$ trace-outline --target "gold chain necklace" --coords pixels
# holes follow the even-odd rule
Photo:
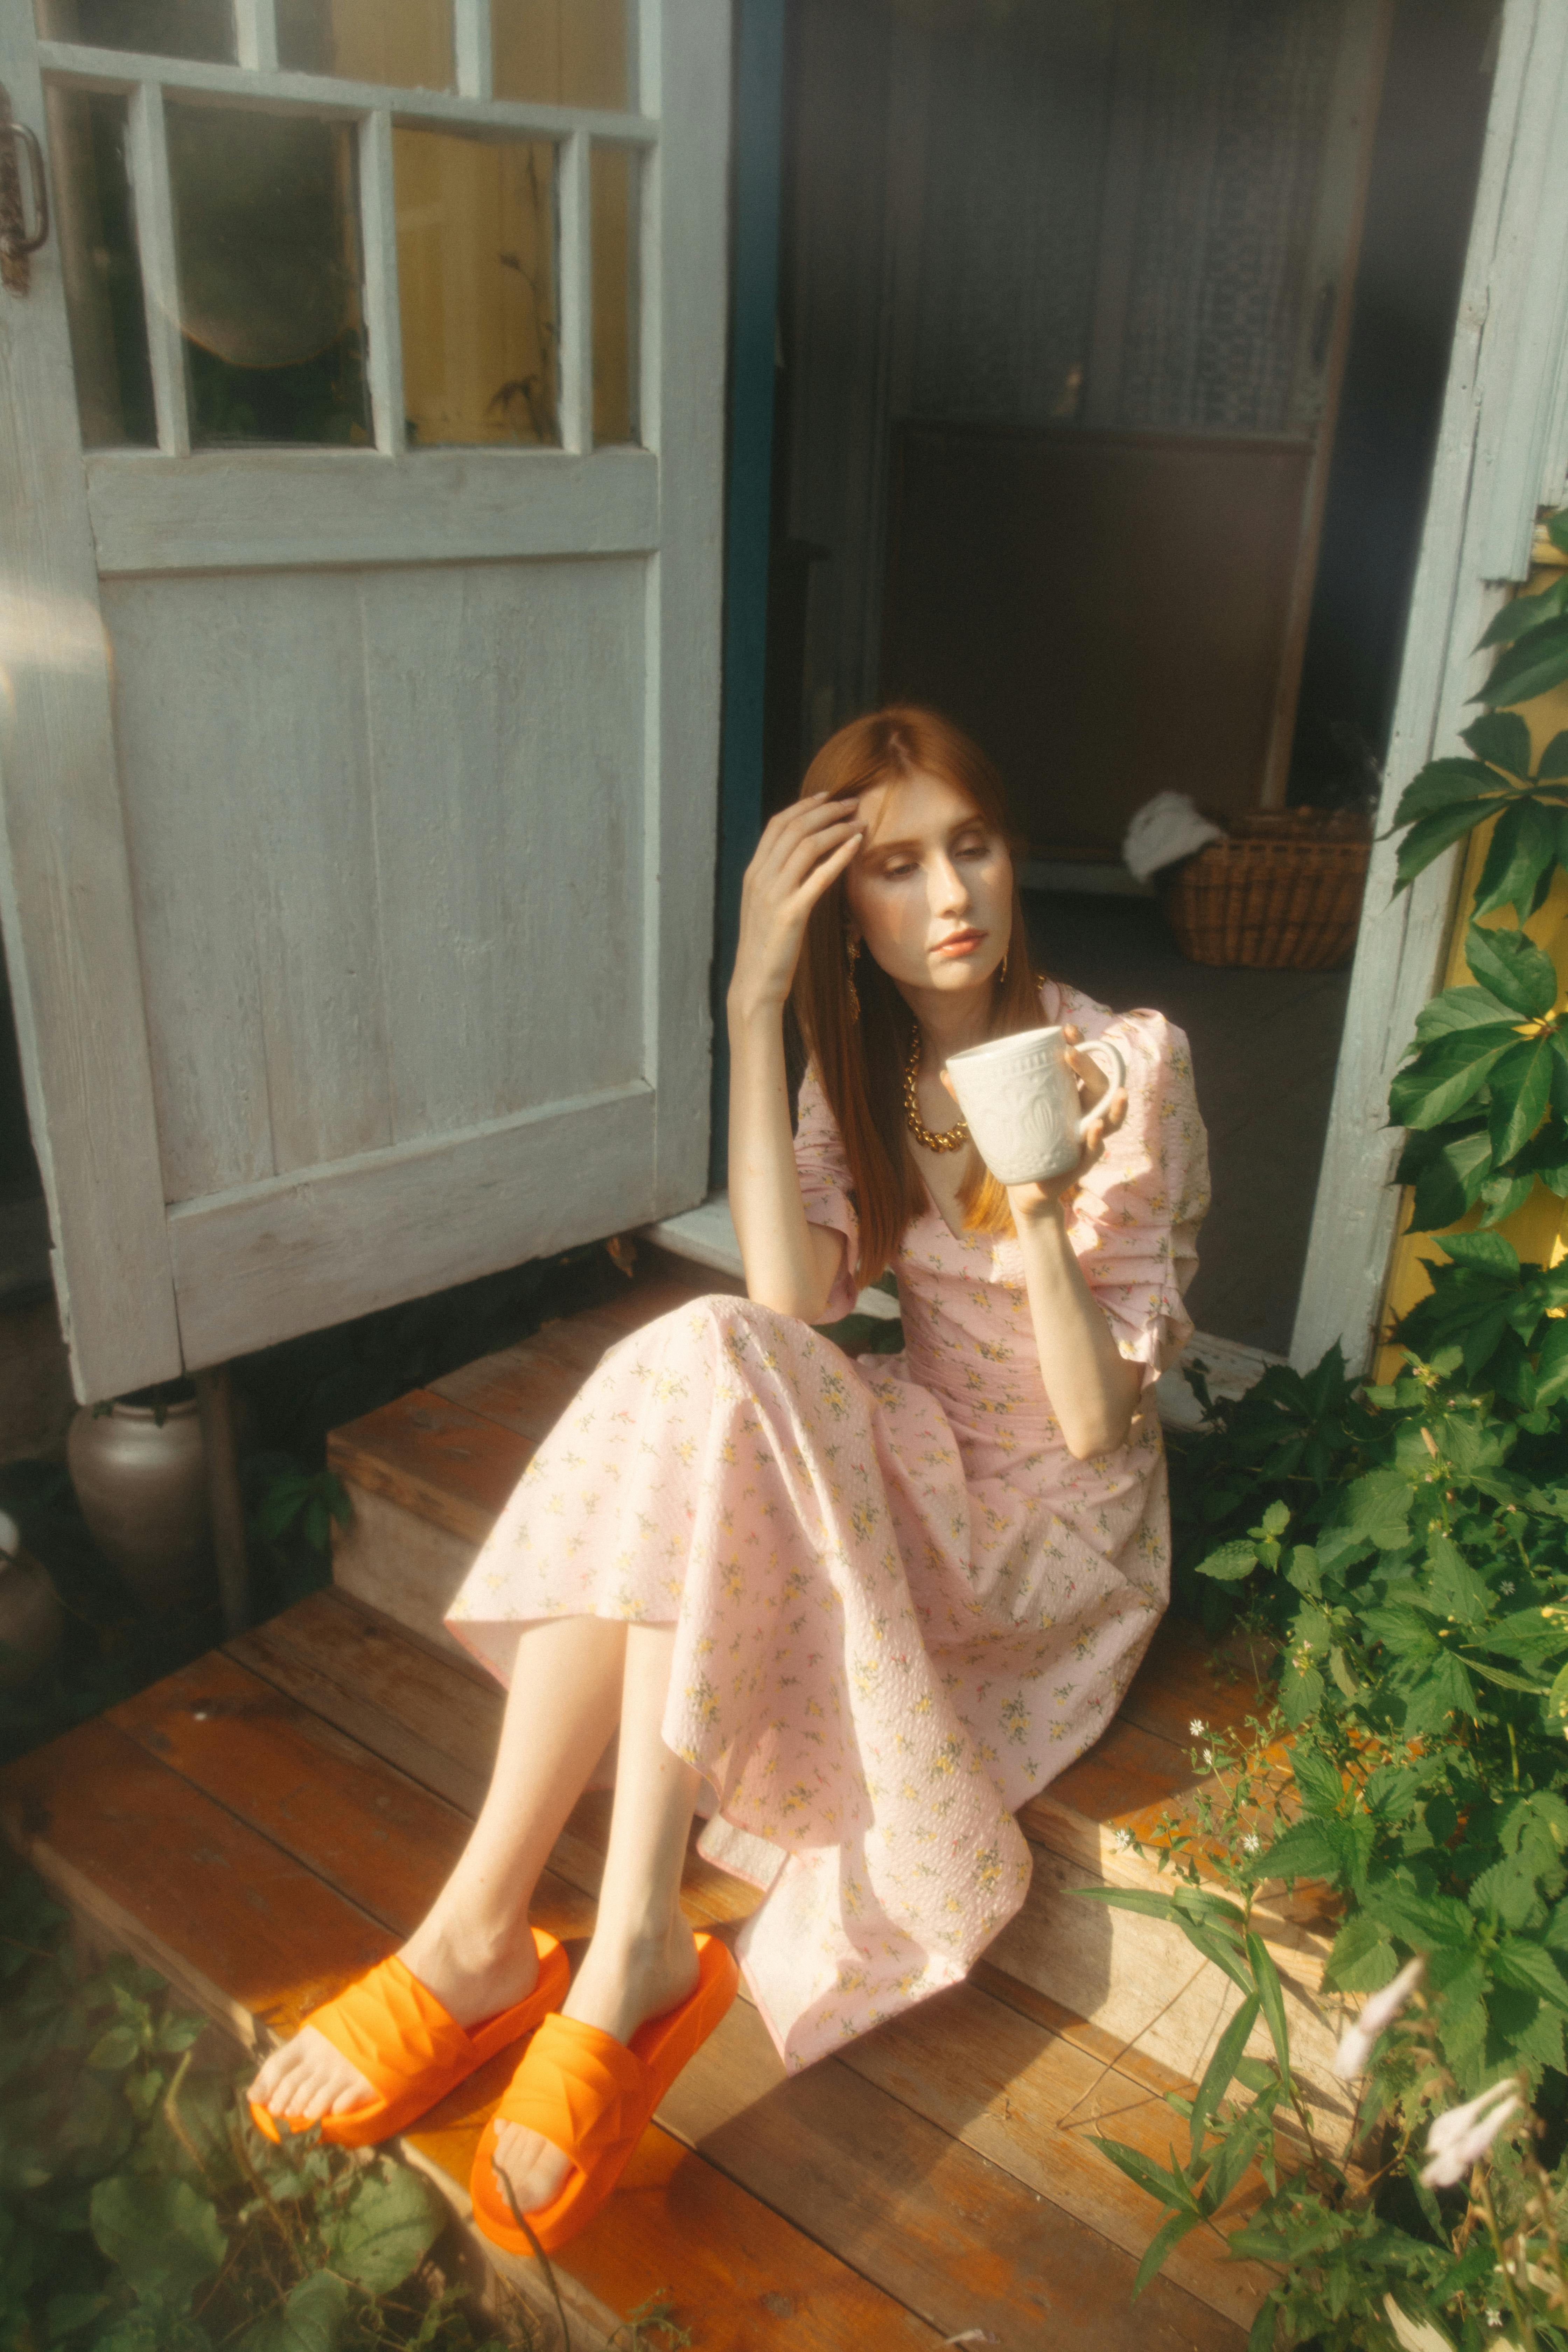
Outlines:
[[[961,1117],[953,1126],[939,1133],[925,1126],[921,1117],[918,1099],[918,1074],[921,1039],[917,1024],[912,1039],[904,1076],[903,1087],[906,1123],[917,1141],[929,1150],[940,1152],[949,1152],[960,1148],[970,1139],[967,1122]]]

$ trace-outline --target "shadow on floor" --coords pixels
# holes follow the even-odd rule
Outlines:
[[[1194,965],[1180,956],[1160,908],[1153,900],[1029,892],[1025,900],[1032,940],[1043,968],[1117,1011],[1152,1005],[1187,1034],[1192,1048],[1199,1104],[1209,1133],[1214,1202],[1199,1242],[1201,1264],[1187,1301],[1199,1329],[1282,1354],[1288,1350],[1305,1255],[1349,986],[1349,969],[1330,972],[1256,971]]]

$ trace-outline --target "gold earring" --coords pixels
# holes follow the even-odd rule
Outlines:
[[[847,936],[847,950],[848,969],[847,990],[851,1021],[858,1022],[860,1015],[860,1005],[855,981],[855,964],[859,953],[859,941],[851,936]]]
[[[999,970],[999,978],[1002,982],[1005,982],[1008,966],[1008,949],[1005,947],[1004,952]]]

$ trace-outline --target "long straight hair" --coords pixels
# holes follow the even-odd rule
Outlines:
[[[890,1264],[907,1227],[927,1205],[921,1173],[908,1147],[902,1087],[916,1018],[894,983],[868,952],[855,967],[860,1017],[850,1017],[846,882],[840,874],[810,915],[790,1000],[844,1144],[858,1215],[861,1251],[855,1276],[864,1288]],[[852,720],[824,743],[803,778],[801,798],[822,791],[837,797],[919,775],[933,776],[963,793],[1007,847],[1014,869],[1005,977],[996,976],[987,1035],[994,1037],[1041,1026],[1042,1015],[1016,876],[1023,843],[1011,823],[1000,776],[980,748],[946,719],[921,707],[896,705]],[[1015,1230],[1005,1188],[988,1171],[971,1141],[959,1196],[966,1231],[1008,1234]]]

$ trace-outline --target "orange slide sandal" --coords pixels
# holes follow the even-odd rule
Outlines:
[[[519,2255],[554,2251],[587,2224],[606,2201],[664,2094],[731,2006],[739,1987],[739,1969],[729,1948],[713,1936],[697,1936],[700,1974],[696,1989],[682,2003],[639,2026],[627,2044],[583,2021],[554,2013],[540,2027],[480,2140],[471,2170],[470,2190],[476,2224],[489,2241]],[[491,2162],[499,2120],[533,2128],[571,2158],[574,2168],[553,2202],[527,2215],[528,2231],[521,2227]]]
[[[471,2029],[463,2029],[396,1956],[391,1956],[300,2021],[317,2030],[367,2078],[377,2094],[373,2103],[319,2118],[322,2140],[342,2146],[362,2146],[393,2137],[426,2111],[483,2063],[539,2026],[564,1998],[570,1978],[566,1955],[557,1940],[538,1928],[531,1930],[539,1956],[539,1978],[530,1996]],[[282,2140],[279,2118],[252,2101],[249,2109],[258,2129],[275,2143]],[[304,2117],[284,2117],[291,2132],[311,2128]]]

